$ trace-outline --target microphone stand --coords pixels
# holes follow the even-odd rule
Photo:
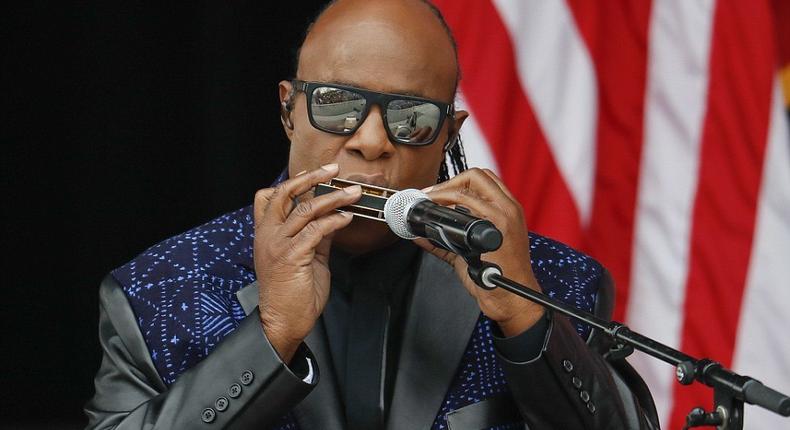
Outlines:
[[[462,256],[467,261],[469,277],[480,287],[486,289],[500,288],[571,317],[600,330],[614,340],[614,346],[603,356],[609,360],[621,359],[630,355],[636,349],[676,367],[676,380],[683,385],[689,385],[696,381],[714,389],[714,410],[710,412],[698,407],[693,409],[687,416],[686,428],[714,425],[720,430],[738,430],[743,429],[744,402],[757,405],[783,416],[790,417],[790,397],[766,386],[754,378],[737,374],[717,362],[707,358],[698,359],[631,330],[624,324],[599,318],[594,315],[544,295],[503,276],[501,268],[494,264],[482,261],[479,253],[452,246],[450,250]]]

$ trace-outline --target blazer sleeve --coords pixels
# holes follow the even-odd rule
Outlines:
[[[624,359],[608,362],[602,354],[609,350],[610,342],[598,333],[593,332],[586,343],[578,334],[567,317],[547,311],[548,322],[541,348],[534,348],[527,361],[515,361],[512,353],[495,348],[518,409],[531,430],[546,429],[658,429],[659,425],[653,401],[649,391],[642,379]],[[521,336],[525,342],[534,344],[534,336]],[[601,282],[611,282],[606,273]],[[608,318],[611,309],[603,310]],[[523,354],[514,354],[520,359],[525,358]]]
[[[163,383],[152,362],[130,306],[117,281],[109,275],[100,286],[100,307],[99,336],[103,354],[102,361],[95,378],[95,396],[84,406],[89,423],[86,429],[174,429],[265,428],[275,423],[304,398],[318,382],[318,371],[312,354],[304,344],[300,346],[290,368],[284,364],[265,336],[256,311],[244,319],[238,328],[197,365],[183,374],[169,388]],[[313,378],[303,377],[312,371]]]
[[[499,359],[519,410],[531,430],[548,429],[653,429],[658,427],[653,420],[652,403],[643,405],[636,393],[637,389],[600,355],[585,344],[568,320],[564,316],[552,315],[544,344],[539,356],[527,362],[511,361],[498,352]]]

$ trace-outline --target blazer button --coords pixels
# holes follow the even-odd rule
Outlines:
[[[215,402],[215,406],[217,411],[223,412],[224,411],[228,408],[229,404],[228,398],[224,397],[219,397]]]
[[[592,414],[594,414],[596,410],[596,408],[593,402],[589,402],[588,404],[587,402],[587,407],[588,411]]]
[[[582,385],[582,381],[579,377],[575,376],[572,379],[572,383],[575,388],[577,389],[581,389]]]
[[[216,417],[216,415],[215,411],[211,408],[207,408],[202,411],[201,417],[202,421],[206,423],[210,423],[214,421]]]
[[[242,373],[242,374],[240,378],[241,383],[246,386],[251,384],[254,378],[254,375],[252,371],[247,370]]]
[[[574,367],[571,361],[570,361],[566,359],[562,361],[562,365],[567,374],[573,371]]]
[[[243,390],[239,384],[233,384],[229,387],[228,392],[228,394],[233,398],[238,398]]]
[[[590,400],[590,396],[588,392],[583,390],[580,392],[580,396],[581,400],[585,403],[588,403]]]

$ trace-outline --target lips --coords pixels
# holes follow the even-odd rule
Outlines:
[[[356,173],[352,173],[344,176],[339,179],[345,179],[353,181],[376,186],[380,187],[389,188],[389,184],[384,175],[379,173],[370,175],[366,174]]]

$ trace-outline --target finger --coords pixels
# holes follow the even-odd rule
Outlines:
[[[294,176],[289,180],[285,181],[277,186],[258,190],[255,195],[253,209],[254,225],[257,227],[261,222],[266,211],[269,207],[272,199],[275,195],[283,190],[283,186],[289,181],[293,182],[293,179],[304,175],[308,171],[301,171]],[[314,173],[322,174],[324,170],[328,174],[333,170],[333,165],[328,165],[314,171]]]
[[[452,266],[454,266],[457,256],[458,255],[437,246],[433,245],[428,239],[422,238],[418,238],[413,240],[413,244],[414,243],[428,252],[439,258]]]
[[[292,237],[298,233],[311,221],[332,211],[337,208],[350,205],[358,201],[362,194],[360,185],[354,185],[314,198],[301,200],[291,212],[285,221],[282,232],[287,237]]]
[[[483,200],[469,191],[464,189],[451,189],[447,190],[433,191],[428,194],[433,202],[444,206],[459,205],[468,208],[472,213],[472,215],[490,220],[496,224],[495,219],[499,219],[499,216],[503,209],[497,202],[491,202]]]
[[[413,242],[431,254],[442,260],[451,266],[460,275],[462,280],[468,277],[467,273],[468,267],[466,262],[456,254],[439,247],[434,246],[430,241],[424,238],[413,239]],[[476,297],[477,289],[475,285],[470,286],[467,282],[463,282],[464,287],[471,296]]]
[[[483,168],[482,171],[492,180],[499,186],[503,193],[505,193],[511,200],[516,201],[517,200],[510,191],[501,179],[494,172],[487,168]]]
[[[268,207],[271,197],[274,193],[275,189],[273,188],[265,188],[257,191],[254,197],[253,208],[253,213],[254,227],[257,229],[261,223],[266,207]]]
[[[324,264],[328,265],[329,258],[331,250],[332,239],[337,232],[332,232],[324,237],[315,248],[315,259],[319,261]]]
[[[337,212],[320,217],[309,222],[305,226],[300,232],[291,239],[291,247],[294,253],[307,253],[315,250],[323,239],[336,231],[345,227],[352,221],[353,217],[352,213],[342,212]]]
[[[281,183],[274,188],[274,192],[269,198],[269,205],[264,209],[263,218],[263,222],[281,223],[285,221],[293,206],[293,200],[297,197],[308,191],[316,185],[329,180],[338,174],[339,168],[337,164],[329,164],[319,168],[298,176],[296,176]]]
[[[499,185],[479,168],[473,168],[463,172],[447,181],[437,184],[426,191],[431,197],[433,192],[449,190],[459,190],[463,193],[469,194],[472,193],[487,201],[500,201],[504,198],[509,198],[502,190]]]
[[[499,186],[503,193],[509,197],[510,201],[506,206],[508,211],[512,211],[512,214],[518,216],[522,218],[522,223],[526,226],[526,220],[524,220],[523,207],[518,199],[511,193],[502,180],[492,171],[488,169],[482,169],[485,174]],[[508,216],[511,214],[508,212]]]

